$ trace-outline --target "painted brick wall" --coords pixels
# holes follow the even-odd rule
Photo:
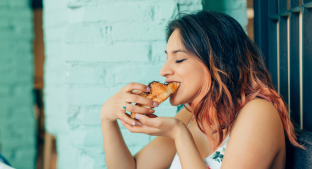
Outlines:
[[[45,99],[46,129],[57,137],[58,163],[58,168],[106,168],[100,121],[100,107],[106,100],[124,86],[131,82],[147,83],[154,80],[164,81],[159,72],[165,60],[164,50],[166,46],[165,37],[165,24],[181,10],[202,10],[201,0],[167,0],[155,1],[145,0],[141,1],[133,0],[128,1],[122,0],[90,1],[60,0],[44,0],[44,32],[46,61],[45,62]],[[121,126],[122,133],[131,152],[136,153],[153,138],[142,134],[132,134]],[[166,102],[156,109],[159,115],[172,116],[176,114],[177,109]]]
[[[69,9],[69,23],[66,37],[67,56],[66,60],[67,72],[68,120],[71,129],[71,138],[72,144],[78,151],[78,162],[80,168],[106,168],[105,157],[103,146],[102,134],[99,117],[101,105],[110,97],[123,87],[131,82],[137,82],[146,84],[154,80],[162,81],[166,80],[158,74],[166,58],[164,51],[166,47],[165,36],[165,27],[167,22],[181,10],[198,10],[202,9],[201,1],[197,0],[187,0],[181,1],[165,0],[157,1],[143,0],[139,1],[135,0],[118,0],[120,1],[76,2],[70,2],[67,6]],[[147,135],[131,133],[120,124],[122,133],[129,148],[133,155],[153,139],[153,138]],[[155,110],[159,116],[175,116],[177,108],[170,105],[168,101]]]
[[[70,134],[69,126],[67,120],[67,113],[68,105],[67,107],[66,70],[66,50],[65,45],[68,22],[68,8],[66,7],[67,1],[65,0],[44,0],[43,3],[44,6],[43,11],[43,27],[44,33],[45,53],[44,76],[44,85],[45,83],[44,92],[45,116],[45,129],[51,134],[56,136],[57,154],[57,169],[65,169],[78,168],[77,163],[77,154],[75,150],[71,145],[69,136]]]
[[[148,0],[86,0],[82,1],[76,0],[44,0],[44,23],[46,56],[45,71],[45,96],[47,120],[47,130],[57,135],[58,145],[58,168],[106,168],[105,157],[100,122],[100,107],[106,100],[130,82],[137,82],[145,84],[153,80],[164,81],[159,72],[165,60],[164,50],[166,46],[165,37],[165,27],[167,22],[180,11],[192,11],[202,9],[202,0],[160,0],[156,1]],[[154,138],[140,134],[132,134],[121,125],[122,132],[130,151],[134,154]],[[171,106],[167,100],[156,109],[157,114],[161,116],[172,116],[176,114],[177,108]],[[241,15],[233,16],[246,28],[244,17],[247,9],[241,8],[238,10],[244,10]],[[232,8],[227,7],[222,11],[231,15]],[[247,1],[239,1],[227,0],[234,4],[242,4]],[[59,161],[69,161],[66,164]],[[74,163],[75,167],[67,164]]]
[[[13,167],[24,169],[35,169],[36,149],[36,123],[34,115],[33,84],[33,56],[32,51],[33,29],[33,16],[29,4],[29,0],[1,0],[0,3],[0,153],[10,162]]]

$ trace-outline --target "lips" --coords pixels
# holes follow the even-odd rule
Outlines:
[[[173,82],[181,84],[181,82],[177,81],[164,81],[167,83],[173,83]]]

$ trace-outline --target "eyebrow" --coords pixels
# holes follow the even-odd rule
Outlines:
[[[180,50],[176,50],[171,53],[174,53],[180,52],[187,53],[185,51],[178,49]],[[168,54],[166,50],[165,52],[167,54]]]

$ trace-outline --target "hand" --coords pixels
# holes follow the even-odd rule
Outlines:
[[[142,133],[154,136],[163,136],[171,138],[175,140],[180,132],[183,131],[180,129],[186,129],[186,126],[179,120],[175,118],[169,117],[161,117],[151,118],[147,116],[139,114],[137,114],[136,117],[142,124],[141,126],[132,126],[122,120],[120,120],[121,122],[130,132],[135,133]]]
[[[151,100],[143,97],[139,95],[142,91],[147,92],[151,90],[146,86],[142,84],[136,83],[130,83],[130,84],[124,87],[118,92],[106,101],[103,105],[101,109],[101,120],[113,122],[119,119],[123,120],[126,123],[130,125],[139,125],[140,122],[134,119],[130,118],[128,114],[125,113],[125,111],[144,114],[149,114],[154,113],[153,107],[157,107],[158,106],[157,102],[156,104]],[[151,107],[152,108],[146,108],[139,106],[130,104],[132,103],[137,103]],[[125,105],[126,109],[123,108]]]

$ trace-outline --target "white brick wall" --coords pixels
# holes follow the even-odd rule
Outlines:
[[[59,136],[58,132],[68,133],[70,137],[70,144],[73,148],[77,158],[75,161],[79,168],[106,168],[105,158],[100,121],[100,107],[110,97],[130,82],[137,82],[145,84],[155,80],[164,82],[165,78],[160,76],[159,72],[165,60],[164,51],[166,47],[165,36],[165,27],[168,21],[182,9],[195,10],[201,10],[201,1],[196,0],[96,0],[79,1],[75,0],[69,0],[61,2],[53,0],[45,0],[45,30],[46,62],[45,67],[46,99],[47,125],[48,130]],[[154,138],[141,134],[132,134],[121,125],[122,132],[130,151],[134,154]],[[156,108],[157,115],[168,116],[175,116],[177,108],[173,107],[167,101]],[[72,161],[72,156],[64,156],[64,150],[58,153],[63,158]],[[59,143],[64,147],[67,138]],[[62,164],[58,164],[58,168],[67,168]],[[58,137],[61,141],[65,136]],[[69,129],[67,130],[65,125],[69,125]]]
[[[43,14],[43,26],[44,32],[45,54],[44,77],[44,85],[45,83],[44,92],[45,114],[45,127],[48,132],[56,136],[57,152],[57,168],[63,169],[78,168],[77,159],[77,152],[72,146],[70,142],[70,132],[66,114],[68,109],[67,102],[67,91],[66,86],[67,82],[66,75],[66,47],[65,36],[67,31],[68,21],[68,10],[66,6],[67,2],[66,0],[44,0],[43,3],[44,7]]]

